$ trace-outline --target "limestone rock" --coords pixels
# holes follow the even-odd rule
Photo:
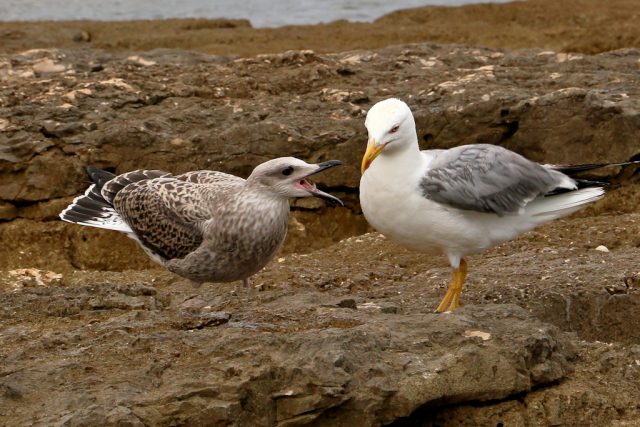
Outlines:
[[[362,123],[366,109],[382,98],[393,96],[405,99],[414,110],[419,134],[425,147],[444,148],[465,143],[487,142],[505,146],[538,161],[560,163],[626,160],[639,153],[635,138],[640,112],[635,79],[640,51],[631,49],[591,56],[576,56],[561,62],[555,53],[535,49],[504,51],[467,47],[420,44],[385,48],[378,51],[320,55],[307,50],[235,60],[178,51],[153,51],[143,55],[129,56],[90,50],[43,50],[27,55],[0,55],[0,60],[16,63],[4,78],[0,96],[10,99],[19,90],[21,101],[0,106],[0,113],[12,123],[0,135],[5,161],[0,166],[1,183],[0,199],[39,201],[76,194],[85,188],[82,166],[90,164],[115,167],[118,172],[148,166],[176,172],[200,168],[219,169],[246,176],[257,163],[286,153],[314,161],[340,157],[346,164],[333,173],[317,177],[323,185],[355,189],[359,180],[359,161],[367,139]],[[30,84],[35,80],[22,72],[42,63],[57,63],[77,73],[65,76],[53,73],[42,84]],[[77,72],[97,62],[105,68],[96,75]],[[44,165],[37,176],[29,172],[31,164]],[[350,74],[338,72],[346,60],[349,64]],[[200,64],[212,64],[203,71]],[[71,100],[72,107],[61,108]],[[131,67],[132,60],[141,66]]]
[[[4,337],[11,342],[20,334],[31,337],[27,346],[7,348],[2,382],[12,389],[20,390],[20,399],[6,400],[0,418],[13,411],[13,423],[109,425],[109,420],[128,420],[135,425],[186,423],[299,426],[313,421],[319,425],[369,426],[389,423],[427,404],[441,405],[467,401],[488,401],[506,398],[564,378],[572,371],[575,351],[566,336],[553,327],[542,324],[517,306],[480,306],[444,316],[435,314],[390,314],[378,311],[330,307],[331,297],[309,289],[287,296],[278,291],[260,302],[260,308],[237,308],[231,316],[204,306],[199,322],[193,322],[198,315],[162,302],[164,297],[144,284],[118,285],[104,283],[66,290],[50,287],[37,293],[35,288],[24,288],[32,297],[20,310],[30,310],[46,301],[48,315],[63,318],[94,317],[94,321],[39,336],[17,328]],[[65,378],[69,369],[84,373],[75,377],[74,387],[60,388],[57,383]],[[489,332],[492,340],[469,339],[465,333],[470,328]],[[248,319],[263,320],[250,329],[228,321],[230,317]],[[306,312],[297,328],[292,329],[286,317],[299,310]],[[16,307],[17,294],[0,294],[3,307]],[[37,413],[16,408],[27,401],[39,401]],[[35,352],[47,352],[47,359],[24,357]],[[113,362],[122,367],[104,376]],[[319,303],[314,310],[310,298]]]
[[[93,164],[122,172],[140,168],[162,169],[177,173],[197,169],[216,169],[247,177],[254,166],[270,158],[291,154],[312,162],[339,158],[345,165],[317,178],[320,186],[340,193],[348,208],[331,207],[317,201],[294,203],[295,216],[305,232],[292,231],[285,250],[307,251],[368,230],[358,204],[359,163],[367,140],[363,122],[367,109],[380,99],[395,96],[405,99],[414,111],[419,135],[423,148],[444,148],[465,143],[483,142],[503,145],[540,162],[571,163],[627,160],[640,153],[636,140],[640,117],[640,103],[636,79],[640,50],[629,49],[595,55],[562,55],[541,49],[497,50],[457,45],[414,44],[371,51],[319,54],[308,50],[236,59],[162,48],[137,55],[108,53],[90,49],[34,50],[12,55],[0,55],[0,75],[0,116],[4,118],[0,132],[0,201],[26,206],[16,216],[38,220],[51,216],[33,217],[34,213],[47,211],[33,206],[59,201],[62,205],[87,189],[85,165]],[[79,264],[121,269],[139,267],[145,256],[130,257],[132,244],[112,245],[112,233],[100,231],[93,237],[96,247],[123,248],[116,264],[90,252],[70,251]],[[601,205],[608,211],[634,211],[634,197],[606,198]],[[40,80],[29,71],[39,63],[63,64],[65,71]],[[68,227],[60,232],[77,249],[85,246]],[[621,182],[639,176],[613,169],[606,172]],[[37,239],[37,223],[23,222],[34,228],[31,239]],[[44,252],[63,254],[59,245]]]

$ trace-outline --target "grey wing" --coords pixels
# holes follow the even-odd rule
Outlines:
[[[181,180],[201,184],[219,184],[224,185],[241,184],[245,182],[245,180],[239,177],[229,174],[217,171],[199,170],[201,171],[195,171],[187,172],[176,177]]]
[[[501,216],[505,214],[519,212],[528,202],[557,188],[575,188],[573,181],[562,173],[542,166],[502,147],[486,144],[476,144],[457,147],[441,152],[436,153],[420,183],[420,188],[424,196],[428,199],[460,209],[491,213]]]
[[[172,178],[159,178],[137,182],[128,185],[118,192],[114,200],[114,206],[123,219],[132,229],[141,244],[165,260],[177,258],[182,258],[199,247],[203,239],[203,230],[205,222],[212,217],[211,209],[202,196],[201,186]]]

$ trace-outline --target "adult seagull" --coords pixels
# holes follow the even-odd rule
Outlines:
[[[447,291],[436,311],[456,310],[460,305],[460,297],[467,272],[466,255],[486,249],[511,239],[542,224],[567,215],[604,196],[602,183],[571,178],[567,174],[603,167],[608,165],[555,166],[538,164],[502,147],[486,144],[465,145],[445,150],[439,149],[420,151],[412,112],[404,102],[392,98],[377,103],[368,112],[365,124],[368,131],[368,145],[361,164],[360,201],[364,216],[375,229],[402,246],[419,251],[441,250],[446,254],[454,272]]]

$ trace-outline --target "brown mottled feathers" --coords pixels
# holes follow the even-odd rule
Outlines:
[[[130,184],[137,182],[160,177],[172,177],[170,173],[159,170],[135,170],[133,171],[116,176],[112,179],[102,185],[101,186],[101,194],[108,203],[112,204],[117,193],[118,193],[125,187]]]
[[[241,184],[245,181],[244,179],[236,176],[221,172],[215,171],[202,170],[198,171],[192,171],[176,176],[176,178],[184,181],[202,184],[208,184],[237,183]]]
[[[240,185],[245,181],[241,178],[219,172],[201,171],[190,172],[177,176],[161,171],[146,171],[138,170],[121,175],[105,184],[102,193],[105,198],[110,201],[133,231],[140,242],[152,252],[165,260],[184,257],[198,248],[202,242],[204,223],[212,218],[213,214],[206,203],[200,203],[210,193],[211,184],[218,183],[225,185],[233,184]]]

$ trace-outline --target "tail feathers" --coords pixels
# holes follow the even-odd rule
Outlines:
[[[585,205],[596,201],[602,198],[605,192],[604,188],[600,187],[588,187],[572,191],[538,198],[526,206],[526,211],[529,215],[534,216],[549,217],[549,219],[553,219],[568,215],[576,211]]]
[[[608,186],[609,184],[608,182],[592,180],[583,179],[579,178],[566,178],[571,180],[571,186],[559,187],[544,195],[546,197],[573,192],[579,189],[590,188],[596,187],[600,188]]]
[[[94,166],[88,166],[86,170],[93,183],[82,196],[77,197],[69,206],[60,213],[59,217],[63,220],[68,222],[100,228],[120,231],[134,236],[133,230],[122,219],[112,205],[116,194],[129,184],[139,181],[172,175],[168,173],[156,170],[137,170],[117,176]]]
[[[74,199],[72,203],[65,209],[61,212],[59,216],[62,220],[73,223],[100,228],[114,230],[126,233],[134,233],[131,229],[122,219],[119,215],[99,194],[96,189],[99,184],[93,184],[86,190],[85,194]]]

